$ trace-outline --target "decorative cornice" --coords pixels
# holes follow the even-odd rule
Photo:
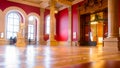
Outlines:
[[[108,7],[108,3],[107,0],[86,0],[83,4],[83,5],[79,7],[80,11],[80,14],[93,13],[97,11],[103,10],[104,9]]]
[[[68,10],[70,13],[72,9],[71,5],[69,8],[68,6]]]
[[[45,12],[45,9],[41,8],[40,7],[40,12]]]
[[[73,3],[67,0],[56,0],[57,2],[63,5],[67,6],[71,6],[72,4]]]
[[[17,3],[24,4],[36,7],[40,8],[44,8],[49,9],[49,1],[51,0],[41,0],[41,2],[39,3],[34,2],[27,0],[8,0],[8,1]],[[59,7],[58,10],[62,10],[69,7],[70,6],[79,2],[84,1],[82,0],[53,0],[55,1],[59,4],[63,6],[61,7]]]
[[[40,5],[38,4],[34,4],[36,3],[29,2],[22,0],[23,1],[17,0],[7,0],[9,1],[18,3],[23,4],[30,5],[31,6],[40,7]]]
[[[85,0],[74,0],[72,4],[76,4],[83,1]]]

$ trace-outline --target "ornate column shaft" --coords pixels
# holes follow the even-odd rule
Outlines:
[[[68,21],[69,19],[68,24],[68,44],[72,45],[72,30],[71,32],[72,26],[71,27],[72,21],[72,10],[70,9],[72,9],[71,5],[68,9],[68,18],[69,16]]]
[[[41,8],[40,11],[40,22],[39,27],[40,25],[39,30],[40,30],[39,35],[39,42],[41,45],[45,45],[46,43],[44,40],[44,11],[46,10]]]
[[[118,2],[119,4],[118,0],[108,0],[108,37],[118,37],[119,35],[119,28],[118,21],[119,23],[118,17],[119,19],[118,14],[119,16],[118,12],[119,14],[118,9],[118,5],[119,7]]]
[[[55,26],[56,28],[55,23],[56,23],[55,16],[55,4],[56,4],[55,0],[50,0],[50,32],[48,44],[51,45],[57,45],[57,43],[54,37],[55,35],[55,31],[56,33],[55,29],[56,29]]]
[[[117,46],[120,51],[119,42],[119,37],[118,39],[119,35],[119,26],[118,22],[119,24],[118,17],[119,13],[118,15],[118,10],[119,4],[118,6],[119,2],[118,1],[120,0],[108,0],[108,37],[104,39],[104,46],[107,46],[112,47],[112,46],[116,48],[117,48]]]
[[[54,13],[55,9],[55,2],[56,1],[52,0],[50,2],[50,33],[49,38],[51,41],[54,40],[54,31],[55,25],[54,27],[55,23],[55,11]]]

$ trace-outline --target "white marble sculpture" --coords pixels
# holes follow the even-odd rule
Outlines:
[[[17,34],[17,39],[16,46],[25,46],[26,45],[25,40],[25,38],[23,36],[23,30],[25,27],[24,23],[20,23],[20,28],[18,33]]]

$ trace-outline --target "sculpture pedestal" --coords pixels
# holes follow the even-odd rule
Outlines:
[[[20,47],[24,47],[26,45],[25,40],[25,39],[20,32],[18,32],[17,39],[16,46]]]
[[[56,40],[48,40],[47,43],[47,45],[53,46],[57,46],[58,44]]]
[[[25,39],[21,37],[22,38],[17,38],[16,46],[20,47],[24,47],[26,45],[25,40]]]

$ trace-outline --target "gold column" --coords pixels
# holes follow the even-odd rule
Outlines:
[[[55,28],[56,30],[55,26],[56,28],[55,23],[56,23],[55,16],[55,4],[56,4],[55,0],[50,0],[50,33],[48,43],[48,45],[57,45],[57,40],[56,42],[54,35],[55,37],[55,31],[56,33]]]
[[[72,45],[72,33],[71,35],[72,32],[71,31],[72,27],[71,29],[72,20],[72,16],[71,5],[68,9],[68,17],[69,15],[68,21],[69,19],[68,28],[68,44],[71,45]]]
[[[40,22],[39,27],[40,25],[39,29],[40,31],[39,36],[40,34],[39,38],[39,41],[40,45],[45,45],[46,43],[46,41],[44,39],[44,13],[45,9],[41,8],[40,11]]]
[[[118,40],[119,34],[119,25],[118,22],[119,24],[118,17],[119,14],[118,13],[118,8],[119,4],[118,6],[119,2],[118,1],[120,0],[108,0],[108,37],[104,39],[104,46],[107,47],[105,46],[111,47],[112,47],[112,46],[116,48],[119,47],[119,38]]]

